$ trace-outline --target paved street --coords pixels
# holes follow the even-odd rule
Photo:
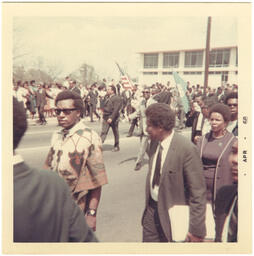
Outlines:
[[[139,149],[139,137],[135,136],[128,138],[126,137],[129,127],[129,123],[121,122],[119,127],[120,133],[120,151],[115,153],[111,152],[113,145],[113,135],[111,129],[103,146],[103,153],[109,184],[103,186],[101,201],[99,206],[97,218],[97,229],[96,234],[99,240],[103,242],[141,242],[142,236],[141,219],[144,206],[145,184],[145,179],[147,171],[147,158],[140,171],[134,171],[134,167],[137,153]],[[48,124],[45,126],[36,125],[33,121],[29,120],[29,127],[19,147],[18,151],[30,166],[38,168],[42,168],[44,162],[49,148],[52,132],[56,129],[60,129],[57,125],[56,119],[48,119]],[[88,120],[87,125],[98,132],[100,135],[101,124],[97,121],[91,124]],[[185,129],[181,132],[186,136],[190,137],[190,129]]]

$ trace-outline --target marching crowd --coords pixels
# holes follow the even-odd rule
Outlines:
[[[178,205],[189,205],[189,225],[184,242],[206,242],[207,228],[205,224],[207,204],[211,206],[215,230],[214,241],[237,242],[238,209],[237,198],[238,99],[238,86],[229,84],[213,89],[208,87],[205,92],[203,86],[187,84],[186,96],[188,101],[189,111],[185,113],[183,102],[177,87],[158,83],[142,86],[135,84],[130,88],[123,85],[121,81],[116,84],[112,80],[109,84],[104,78],[102,84],[94,83],[89,86],[84,86],[67,76],[62,84],[38,84],[33,80],[29,82],[16,82],[13,89],[14,183],[14,242],[98,241],[92,231],[96,231],[96,216],[103,185],[108,183],[103,157],[102,146],[111,127],[114,135],[114,144],[112,152],[120,151],[119,121],[128,121],[130,125],[128,137],[132,136],[136,127],[140,138],[140,146],[134,169],[140,171],[146,153],[149,159],[146,187],[146,204],[142,218],[143,234],[143,242],[176,242],[174,226],[168,211]],[[46,119],[55,116],[61,129],[54,132],[44,168],[48,170],[39,171],[29,168],[15,151],[27,127],[27,118],[35,119],[38,115],[37,123],[42,126],[47,123]],[[94,115],[102,124],[100,136],[86,125],[87,121],[94,122]],[[181,135],[181,130],[186,127],[191,127],[191,141]],[[57,175],[63,178],[58,180]],[[51,201],[46,200],[50,197]]]

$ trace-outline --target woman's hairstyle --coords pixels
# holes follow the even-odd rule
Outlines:
[[[222,115],[225,122],[229,122],[231,119],[231,115],[230,108],[226,105],[222,103],[218,103],[214,105],[210,108],[209,113],[209,117],[210,119],[211,114],[217,112],[215,113],[220,113]]]
[[[162,128],[165,130],[170,131],[174,128],[175,124],[175,114],[168,104],[162,103],[155,103],[153,104],[152,104],[147,108],[145,112],[146,116],[149,121],[153,126]]]

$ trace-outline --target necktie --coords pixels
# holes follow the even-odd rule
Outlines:
[[[154,175],[152,183],[152,187],[153,189],[155,185],[159,186],[160,181],[160,177],[161,163],[161,159],[162,147],[160,143],[159,145],[159,150],[157,156],[156,162]]]

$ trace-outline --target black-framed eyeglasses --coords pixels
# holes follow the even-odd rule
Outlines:
[[[147,91],[143,91],[143,93],[149,94],[151,92]]]
[[[226,104],[230,107],[237,107],[239,105],[237,104]]]
[[[62,111],[65,115],[70,115],[72,111],[76,110],[76,108],[72,108],[68,109],[55,109],[55,111],[56,115],[60,115]]]

